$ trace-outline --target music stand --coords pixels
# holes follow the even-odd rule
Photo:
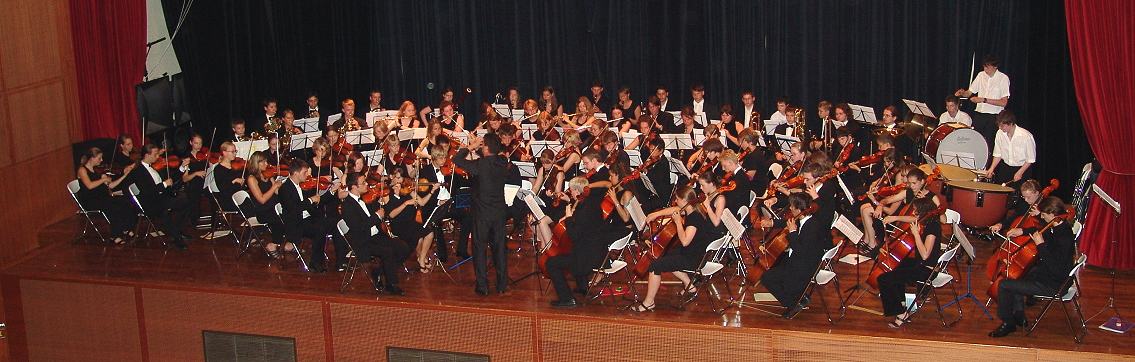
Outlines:
[[[368,166],[376,166],[381,165],[384,154],[382,149],[375,149],[377,150],[366,151],[360,152],[361,156],[365,158]]]
[[[461,130],[463,131],[454,131],[449,133],[449,136],[453,138],[462,144],[468,144],[469,134],[467,131]]]
[[[343,135],[343,136],[347,142],[353,145],[370,144],[374,144],[375,140],[373,132],[371,129],[359,129],[361,130],[350,131]]]
[[[366,113],[365,119],[367,124],[367,127],[370,128],[374,127],[376,120],[387,120],[392,119],[397,116],[397,110],[388,110],[384,111],[378,111],[370,112]]]
[[[972,284],[972,276],[973,264],[976,256],[974,247],[970,242],[959,226],[957,221],[953,225],[954,237],[958,239],[960,245],[965,253],[965,257],[968,257],[967,262],[966,274],[967,282],[967,291],[965,294],[958,296],[952,301],[942,306],[943,309],[955,304],[959,303],[964,300],[970,300],[983,311],[983,313],[988,319],[993,320],[993,317],[987,307],[988,303],[983,303],[975,296]],[[955,263],[955,267],[960,275],[961,269],[960,263]]]
[[[539,156],[545,149],[549,149],[556,153],[560,152],[563,146],[560,142],[556,141],[530,141],[529,146],[533,155]]]
[[[916,101],[907,99],[901,99],[907,106],[911,113],[920,115],[934,119],[937,119],[937,116],[935,116],[926,103]]]
[[[635,141],[641,134],[637,131],[633,129],[621,135],[624,148],[629,147],[629,145]]]
[[[790,153],[791,145],[801,141],[800,139],[795,137],[784,135],[777,134],[773,136],[776,143],[784,153]]]
[[[304,133],[311,132],[319,132],[319,127],[318,123],[320,118],[305,118],[303,119],[299,119],[294,121],[293,125],[296,127],[301,129]]]
[[[511,161],[518,169],[521,177],[526,178],[533,178],[537,177],[536,172],[535,164],[533,162]]]
[[[1103,323],[1098,328],[1108,331],[1122,334],[1131,328],[1131,324],[1123,319],[1115,305],[1117,268],[1115,264],[1115,258],[1118,252],[1118,238],[1116,235],[1116,227],[1119,222],[1119,217],[1121,213],[1121,205],[1101,188],[1096,184],[1092,184],[1092,191],[1106,204],[1110,207],[1113,212],[1113,219],[1111,225],[1111,229],[1109,233],[1112,239],[1111,244],[1112,251],[1110,255],[1111,263],[1110,271],[1111,281],[1111,294],[1108,298],[1108,304],[1098,312],[1088,319],[1085,323],[1097,317],[1109,309],[1113,311],[1113,316]]]
[[[628,164],[629,167],[639,167],[642,163],[642,158],[640,150],[636,150],[624,149],[624,150],[628,156],[629,161]]]
[[[492,104],[491,106],[497,114],[501,117],[507,118],[511,118],[514,112],[508,104]]]
[[[398,138],[400,142],[411,140],[420,140],[426,138],[426,128],[409,128],[397,131]]]
[[[321,138],[321,132],[317,131],[310,132],[293,135],[290,143],[289,152],[292,152],[305,149],[310,148],[313,143],[315,139]]]
[[[236,147],[236,155],[247,160],[253,152],[268,150],[268,140],[254,140],[252,141],[246,141],[232,142]]]
[[[483,137],[487,134],[488,130],[483,128],[475,130],[475,135],[478,137]]]
[[[852,111],[853,119],[869,124],[873,125],[879,123],[875,115],[875,112],[872,108],[853,104],[848,104]]]
[[[522,139],[529,140],[533,138],[533,133],[537,131],[538,129],[536,124],[529,123],[525,123],[520,125],[521,135]]]
[[[689,150],[693,148],[693,140],[689,134],[659,134],[665,143],[665,149],[684,150]]]
[[[972,153],[960,152],[940,151],[941,160],[940,163],[957,166],[963,168],[972,170],[978,168],[976,156]]]

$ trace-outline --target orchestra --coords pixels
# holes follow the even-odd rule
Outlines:
[[[1023,295],[1053,292],[1072,265],[1072,238],[1064,204],[1031,178],[1037,157],[1034,138],[1004,106],[1009,92],[998,88],[995,70],[945,101],[946,112],[919,122],[940,120],[939,125],[903,121],[897,107],[887,105],[874,125],[856,118],[849,103],[819,102],[815,119],[805,120],[804,108],[777,97],[776,108],[765,120],[752,92],[742,92],[739,104],[708,102],[702,84],[690,86],[691,102],[679,106],[662,85],[641,104],[623,87],[611,98],[597,80],[566,115],[553,87],[543,87],[535,99],[524,99],[515,86],[478,108],[476,122],[466,122],[453,91],[446,88],[436,108],[407,101],[369,125],[349,97],[340,101],[340,118],[328,124],[313,93],[301,100],[300,116],[319,119],[319,135],[297,128],[296,113],[286,106],[278,117],[276,99],[264,100],[265,124],[233,119],[229,135],[191,135],[176,159],[158,146],[120,136],[108,156],[96,147],[83,152],[77,171],[77,203],[107,215],[114,245],[124,245],[137,226],[127,187],[136,185],[140,205],[176,248],[187,249],[185,228],[209,205],[255,217],[268,227],[271,239],[252,241],[272,260],[287,254],[309,255],[308,271],[346,270],[349,249],[358,260],[380,260],[367,274],[376,290],[401,296],[400,275],[406,261],[417,263],[408,271],[424,274],[446,265],[451,240],[459,257],[473,259],[476,295],[489,296],[489,265],[495,269],[494,291],[507,295],[510,288],[508,235],[531,236],[535,268],[555,289],[552,307],[578,307],[611,243],[630,233],[633,247],[620,256],[647,286],[644,295],[634,295],[633,311],[650,312],[668,297],[659,293],[665,278],[677,279],[679,299],[696,295],[696,283],[686,271],[699,267],[711,242],[728,236],[738,248],[730,253],[752,269],[747,283],[771,294],[787,319],[809,306],[808,285],[823,254],[848,236],[832,228],[837,218],[846,217],[864,236],[837,255],[859,253],[874,261],[866,283],[877,291],[890,327],[899,328],[910,321],[902,296],[913,282],[925,279],[945,247],[955,242],[943,211],[950,206],[966,220],[977,212],[956,201],[969,184],[1013,188],[1011,207],[996,208],[993,225],[966,225],[965,232],[1005,241],[988,268],[995,285],[989,292],[1003,323],[989,336],[1002,337],[1022,326]],[[990,162],[968,166],[941,160],[950,134],[980,122],[959,109],[959,95],[990,104],[978,113],[997,111],[992,147],[968,150],[988,156]],[[1030,267],[1010,274],[1015,254],[1027,244],[1039,252]],[[385,112],[380,91],[369,92],[368,112]],[[726,215],[744,225],[740,236],[729,233]],[[345,239],[333,231],[340,219],[349,227]],[[244,190],[250,197],[240,205],[234,204],[233,195]],[[324,247],[329,239],[336,255],[328,262]],[[692,147],[675,145],[675,138],[693,140]],[[292,137],[305,137],[304,145],[291,144]]]

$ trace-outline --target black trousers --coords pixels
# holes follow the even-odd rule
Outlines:
[[[294,242],[297,246],[302,242],[302,238],[309,238],[312,242],[311,250],[312,258],[311,265],[322,265],[326,258],[325,249],[328,228],[325,219],[313,216],[303,220],[297,225],[291,225],[285,224],[285,237],[288,242]],[[332,239],[335,250],[337,263],[344,263],[346,260],[345,256],[347,252],[344,240],[336,234]]]
[[[820,254],[810,253],[794,253],[790,256],[786,252],[777,264],[761,276],[761,283],[777,300],[783,307],[792,307],[797,301],[807,288],[820,262]]]
[[[158,202],[159,206],[152,211],[147,215],[153,220],[157,221],[159,225],[156,225],[171,239],[178,239],[183,237],[182,230],[187,226],[189,215],[186,198],[182,197],[172,197],[160,196],[162,199]]]
[[[1000,283],[998,291],[998,305],[997,312],[998,316],[1003,322],[1014,323],[1023,318],[1023,313],[1025,305],[1025,298],[1034,295],[1051,295],[1055,293],[1055,289],[1038,281],[1033,281],[1025,279],[1019,279],[1015,280],[1005,279]]]
[[[996,119],[996,114],[992,114],[982,113],[974,111],[971,115],[973,129],[982,135],[982,137],[986,140],[988,150],[992,156],[992,153],[996,132],[999,131],[995,121]]]
[[[404,262],[410,254],[410,249],[406,243],[398,239],[382,237],[377,240],[368,241],[372,244],[358,250],[359,254],[357,255],[360,261],[366,261],[373,257],[377,257],[381,263],[381,271],[385,280],[385,284],[389,287],[398,285],[398,272],[402,267]],[[376,268],[370,271],[372,278],[380,271]]]
[[[559,300],[567,300],[574,299],[572,291],[567,282],[565,274],[570,272],[575,280],[577,289],[583,289],[587,287],[591,273],[589,269],[597,265],[592,265],[586,268],[581,268],[577,265],[583,261],[571,254],[550,257],[545,264],[549,274],[549,278],[557,294]]]
[[[474,233],[473,256],[476,278],[476,289],[487,290],[488,286],[486,248],[492,247],[494,267],[496,274],[496,285],[498,291],[503,291],[508,288],[509,278],[507,272],[505,216],[502,212],[476,215],[474,223]]]
[[[901,305],[905,298],[905,294],[906,286],[917,281],[925,281],[930,275],[931,269],[926,267],[920,262],[914,259],[903,259],[894,270],[881,274],[877,280],[880,291],[880,296],[883,306],[883,311],[885,316],[894,316],[904,312],[906,309]]]

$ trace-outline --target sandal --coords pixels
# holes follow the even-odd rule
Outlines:
[[[420,263],[418,267],[420,273],[424,274],[428,274],[432,269],[432,266],[422,266]]]
[[[113,244],[117,246],[124,246],[126,243],[123,237],[117,237],[112,240]]]
[[[656,303],[649,306],[647,306],[643,303],[639,303],[639,304],[631,308],[632,311],[639,312],[653,312],[656,306]]]
[[[905,324],[907,321],[905,318],[901,317],[896,317],[896,319],[888,324],[889,327],[895,329],[901,328],[901,326]]]

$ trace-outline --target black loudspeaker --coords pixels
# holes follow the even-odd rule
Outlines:
[[[267,336],[211,331],[203,331],[204,351],[205,361],[296,361],[295,338]]]

